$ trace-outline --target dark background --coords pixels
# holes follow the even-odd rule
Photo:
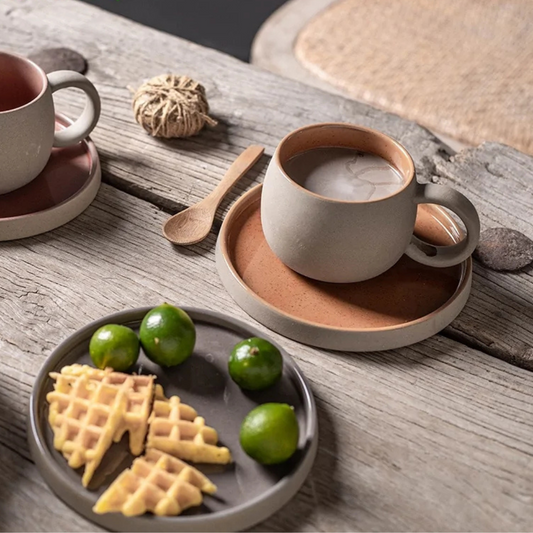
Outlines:
[[[256,33],[264,21],[287,0],[82,0],[86,2],[141,23],[178,36],[197,43],[223,51],[245,61],[249,61],[251,44]]]

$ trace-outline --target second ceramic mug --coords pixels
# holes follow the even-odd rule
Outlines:
[[[393,266],[404,253],[418,262],[435,267],[446,267],[461,263],[472,254],[478,242],[480,228],[479,217],[472,203],[463,195],[450,187],[434,184],[419,184],[416,180],[414,163],[407,150],[393,139],[380,132],[363,127],[341,123],[327,123],[307,126],[292,132],[281,141],[269,165],[264,182],[261,203],[261,217],[264,234],[268,244],[281,261],[298,273],[317,280],[342,283],[362,281],[378,276]],[[324,147],[349,148],[381,156],[403,176],[404,184],[397,192],[383,198],[367,201],[347,201],[328,198],[307,190],[292,179],[284,167],[291,157],[309,150]],[[468,231],[462,242],[448,246],[434,246],[420,240],[413,235],[418,203],[438,204],[450,209],[460,217]]]
[[[63,147],[75,144],[89,135],[97,123],[100,112],[100,101],[97,91],[91,82],[81,74],[73,71],[58,71],[46,75],[43,70],[30,60],[11,54],[0,52],[0,195],[9,192],[25,185],[37,177],[46,165],[51,154],[52,147]],[[54,132],[55,124],[55,115],[52,93],[69,86],[83,90],[89,98],[82,114],[74,124],[62,131]]]

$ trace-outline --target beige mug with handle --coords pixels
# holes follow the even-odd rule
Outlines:
[[[47,164],[53,147],[64,147],[76,144],[88,136],[97,124],[100,113],[100,99],[95,87],[85,76],[73,71],[57,71],[46,75],[44,71],[30,60],[0,51],[0,194],[8,193],[25,185],[37,177]],[[55,112],[52,94],[61,89],[70,87],[81,89],[87,95],[87,103],[80,117],[69,127],[61,131],[55,131]]]
[[[472,203],[458,191],[443,185],[418,183],[412,158],[404,147],[383,133],[364,127],[342,123],[327,123],[307,126],[288,134],[278,146],[267,170],[261,198],[261,218],[264,235],[270,247],[283,263],[300,274],[321,281],[342,283],[363,281],[378,276],[393,266],[404,253],[418,262],[435,267],[447,267],[461,263],[473,253],[479,239],[480,225],[478,214]],[[396,170],[404,181],[399,189],[379,199],[354,201],[331,198],[311,191],[293,179],[287,169],[288,160],[315,148],[347,148],[378,156],[383,159]],[[424,242],[413,235],[418,205],[422,203],[437,204],[446,207],[459,216],[467,230],[466,237],[458,243],[448,246],[435,246]],[[335,174],[325,178],[335,179]]]

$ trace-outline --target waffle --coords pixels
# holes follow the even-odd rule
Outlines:
[[[180,459],[198,463],[209,463],[226,464],[231,462],[231,454],[227,447],[217,446],[218,438],[216,430],[205,425],[205,420],[197,414],[195,409],[181,402],[179,397],[173,396],[167,399],[164,395],[161,385],[155,385],[155,398],[149,421],[149,427],[147,441],[147,448],[154,448],[172,455]]]
[[[55,381],[54,390],[47,395],[47,400],[50,404],[49,421],[54,433],[54,447],[63,453],[72,469],[85,465],[82,481],[83,486],[87,486],[106,452],[114,441],[119,440],[125,431],[130,430],[130,446],[140,454],[147,427],[147,421],[153,387],[153,376],[136,376],[113,372],[112,369],[99,370],[83,365],[73,365],[62,368],[61,373],[49,374]]]
[[[134,516],[143,514],[150,510],[154,515],[164,516],[173,516],[178,515],[189,507],[200,505],[203,500],[201,492],[211,494],[215,492],[216,488],[207,477],[193,467],[169,455],[154,449],[148,449],[145,456],[137,458],[130,468],[121,473],[118,477],[101,496],[93,508],[94,512],[100,514],[111,512],[121,512],[126,516]]]
[[[70,366],[63,367],[61,374],[77,376],[86,373],[90,381],[99,382],[106,378],[108,383],[121,386],[127,381],[127,404],[124,416],[113,437],[114,442],[119,442],[126,431],[129,431],[129,445],[131,453],[136,457],[142,453],[147,430],[153,395],[154,376],[146,375],[131,375],[115,372],[110,369],[100,370],[84,365],[75,364]]]

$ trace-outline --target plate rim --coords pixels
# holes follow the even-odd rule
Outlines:
[[[58,485],[74,486],[72,480],[63,477],[60,470],[53,467],[55,460],[49,450],[39,429],[39,396],[48,379],[49,368],[58,364],[65,356],[63,352],[81,338],[83,339],[105,323],[119,320],[122,324],[140,321],[153,306],[145,306],[137,308],[122,310],[93,321],[78,329],[61,342],[44,361],[36,377],[30,397],[28,423],[28,438],[31,454],[41,475],[54,494],[76,512],[92,522],[107,528],[107,522],[127,520],[128,529],[123,531],[220,531],[234,529],[243,530],[264,520],[276,512],[296,494],[307,477],[314,463],[318,446],[318,418],[316,405],[310,384],[294,359],[276,342],[271,339],[267,339],[279,348],[285,360],[291,362],[291,370],[298,383],[298,387],[305,408],[307,427],[302,459],[293,472],[284,477],[263,493],[244,503],[228,509],[207,514],[188,516],[166,517],[147,516],[125,517],[118,513],[101,514],[82,512],[59,491]],[[211,310],[185,306],[182,307],[193,319],[224,327],[232,326],[228,329],[241,329],[265,339],[265,334],[253,326],[233,317]]]

